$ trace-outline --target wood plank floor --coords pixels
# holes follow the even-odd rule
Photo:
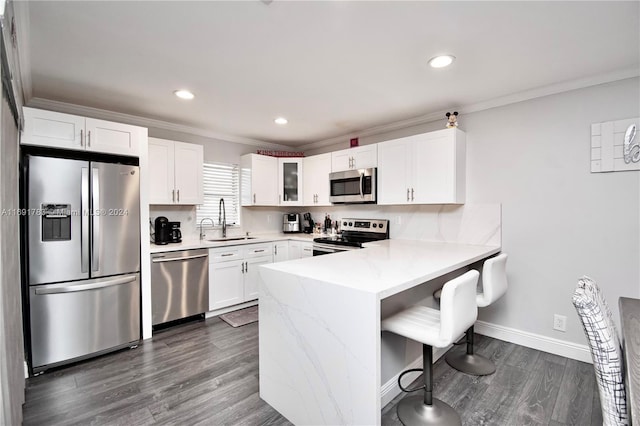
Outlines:
[[[24,425],[153,425],[286,425],[291,424],[259,398],[258,379],[258,323],[232,328],[216,317],[207,320],[177,326],[158,333],[135,349],[122,351],[59,369],[28,379],[24,409]],[[478,352],[493,359],[499,367],[494,375],[482,377],[469,376],[453,370],[441,359],[434,366],[434,395],[452,405],[460,414],[465,425],[591,425],[602,424],[597,390],[591,365],[478,335],[475,343]],[[400,425],[395,408],[402,394],[383,409],[382,425]],[[451,350],[464,350],[463,345]]]

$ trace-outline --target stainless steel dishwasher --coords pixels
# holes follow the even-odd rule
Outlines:
[[[197,249],[153,254],[151,261],[152,317],[152,324],[155,325],[202,313],[208,311],[209,292],[208,287],[209,276],[208,271],[208,249]]]

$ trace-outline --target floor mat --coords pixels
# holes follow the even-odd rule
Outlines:
[[[258,321],[258,305],[220,315],[219,318],[221,319],[233,327],[238,327]]]

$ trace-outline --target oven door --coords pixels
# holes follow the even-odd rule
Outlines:
[[[348,203],[376,203],[376,188],[377,168],[369,168],[367,169],[361,169],[330,173],[329,177],[330,181],[330,202],[335,204]]]
[[[356,247],[351,248],[349,247],[318,243],[313,243],[313,256],[317,256],[336,253],[341,252],[347,251],[352,249],[356,249]]]

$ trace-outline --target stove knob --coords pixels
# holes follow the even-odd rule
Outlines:
[[[347,226],[347,222],[345,220],[343,223],[343,226]]]
[[[382,224],[381,222],[379,225],[379,228],[383,228],[384,226],[383,222]],[[374,226],[375,228],[375,223]]]
[[[353,223],[351,222],[350,221],[348,225],[350,226],[353,226]]]
[[[377,227],[377,224],[375,223],[373,223],[372,227],[375,228]]]

